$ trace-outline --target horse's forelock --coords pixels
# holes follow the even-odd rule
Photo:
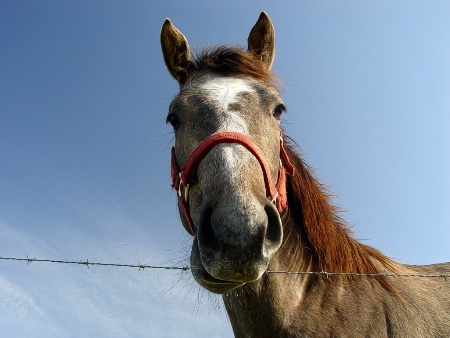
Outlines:
[[[194,58],[191,69],[189,71],[188,77],[194,73],[204,70],[216,72],[225,75],[247,75],[265,84],[275,88],[282,83],[281,82],[276,75],[266,68],[260,58],[257,57],[254,53],[246,51],[239,47],[233,46],[226,46],[225,45],[207,48],[204,48],[194,56]]]

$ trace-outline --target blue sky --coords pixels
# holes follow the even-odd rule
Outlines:
[[[0,12],[0,256],[33,257],[44,259],[83,260],[137,264],[187,264],[191,240],[177,218],[175,195],[170,189],[169,154],[173,139],[170,126],[164,125],[168,105],[179,87],[165,69],[158,41],[162,21],[169,16],[188,38],[192,48],[221,43],[245,45],[247,36],[261,10],[266,10],[274,21],[277,37],[277,54],[273,70],[284,80],[283,98],[289,110],[282,121],[287,134],[297,141],[321,181],[329,186],[358,238],[405,264],[421,264],[450,261],[450,20],[450,3],[445,1],[229,1],[225,2],[197,1],[134,2],[116,1],[1,1]],[[0,261],[0,337],[19,337],[229,337],[232,333],[219,298],[200,289],[187,272],[61,265]]]

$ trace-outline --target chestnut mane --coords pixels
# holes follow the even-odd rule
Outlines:
[[[386,273],[387,271],[380,271],[375,262],[379,262],[378,266],[388,267],[390,273],[396,271],[392,260],[374,248],[360,243],[352,238],[353,233],[346,222],[340,217],[338,208],[333,205],[329,194],[324,186],[316,180],[312,171],[296,151],[293,143],[289,138],[285,148],[295,169],[295,175],[288,180],[287,190],[289,207],[287,213],[283,218],[286,237],[294,237],[293,241],[285,239],[283,243],[284,249],[291,255],[297,256],[302,254],[305,260],[304,250],[308,251],[314,268],[319,271],[364,274],[375,274]],[[381,285],[395,292],[393,285],[385,278],[376,278]],[[347,279],[356,278],[350,275],[341,277]]]

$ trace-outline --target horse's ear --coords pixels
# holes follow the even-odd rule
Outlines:
[[[163,24],[161,31],[161,46],[166,66],[173,77],[182,85],[186,82],[189,67],[192,65],[192,61],[188,42],[186,38],[173,24],[170,19],[166,19]]]
[[[275,54],[275,32],[274,27],[270,18],[267,13],[263,11],[260,15],[258,20],[250,32],[248,39],[248,51],[252,52],[259,57],[265,66],[268,70],[270,69],[274,60]]]

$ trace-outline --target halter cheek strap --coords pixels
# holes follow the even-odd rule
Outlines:
[[[275,186],[272,182],[269,169],[264,161],[260,151],[248,136],[236,132],[221,131],[212,134],[200,143],[198,147],[192,152],[184,166],[180,167],[177,161],[174,148],[172,148],[171,165],[172,188],[177,190],[179,203],[188,224],[187,230],[191,235],[195,235],[195,226],[190,214],[189,199],[189,187],[194,173],[201,159],[216,145],[222,143],[236,143],[244,146],[253,154],[260,164],[263,174],[267,197],[276,205],[278,212],[283,211],[287,205],[286,182],[286,174],[293,175],[294,171],[284,148],[282,134],[280,134],[280,167],[278,173],[278,179]]]

